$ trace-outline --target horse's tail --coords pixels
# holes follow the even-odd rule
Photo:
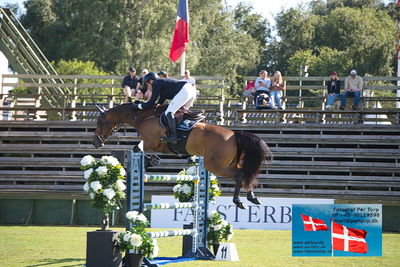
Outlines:
[[[238,164],[240,168],[242,182],[245,189],[249,190],[253,188],[257,185],[258,176],[261,166],[264,161],[269,161],[272,155],[270,150],[266,143],[259,137],[253,134],[247,132],[241,131],[235,131],[235,135],[237,146],[237,154]]]

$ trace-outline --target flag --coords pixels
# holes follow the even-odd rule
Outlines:
[[[352,252],[361,253],[365,254],[368,250],[368,246],[366,240],[365,240],[367,232],[364,230],[349,228],[343,225],[339,224],[333,222],[332,227],[332,248],[335,250],[347,251]]]
[[[400,8],[400,0],[397,1],[397,6],[399,6]]]
[[[170,57],[173,62],[180,58],[180,57],[186,49],[186,43],[189,42],[189,21],[188,4],[188,0],[179,0],[177,14],[177,18],[174,30],[173,38],[171,47],[170,52]]]
[[[303,220],[304,228],[305,231],[326,231],[328,230],[328,226],[326,225],[324,221],[319,219],[313,218],[309,216],[301,214],[302,220]]]

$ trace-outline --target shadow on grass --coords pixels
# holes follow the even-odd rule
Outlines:
[[[38,261],[41,263],[25,266],[28,267],[32,267],[49,266],[53,266],[51,265],[58,266],[71,267],[84,266],[85,261],[87,259],[81,258],[67,258],[63,259],[43,259]],[[84,263],[74,263],[72,262],[83,261]]]

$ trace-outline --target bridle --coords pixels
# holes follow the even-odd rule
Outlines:
[[[108,138],[112,136],[113,134],[114,133],[118,131],[124,123],[119,123],[117,124],[113,127],[110,135],[108,136],[103,135],[105,134],[99,134],[95,133],[95,137],[98,138],[101,143],[104,144]],[[105,118],[105,113],[101,116],[104,116]]]

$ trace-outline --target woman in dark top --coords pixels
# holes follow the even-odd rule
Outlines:
[[[174,143],[172,144],[177,144],[177,136],[174,116],[177,110],[179,110],[182,106],[189,110],[196,98],[196,89],[190,84],[185,81],[180,81],[170,78],[159,79],[158,75],[153,72],[149,72],[143,79],[143,86],[152,92],[150,100],[144,103],[134,104],[134,109],[147,109],[153,107],[158,99],[158,104],[163,104],[168,99],[172,99],[165,112],[167,119],[171,135],[163,138],[164,141]]]
[[[332,109],[333,106],[336,100],[340,95],[340,91],[341,83],[338,77],[336,72],[333,71],[331,74],[330,79],[328,82],[327,88],[328,92],[326,95],[327,100],[326,105],[326,109]]]

